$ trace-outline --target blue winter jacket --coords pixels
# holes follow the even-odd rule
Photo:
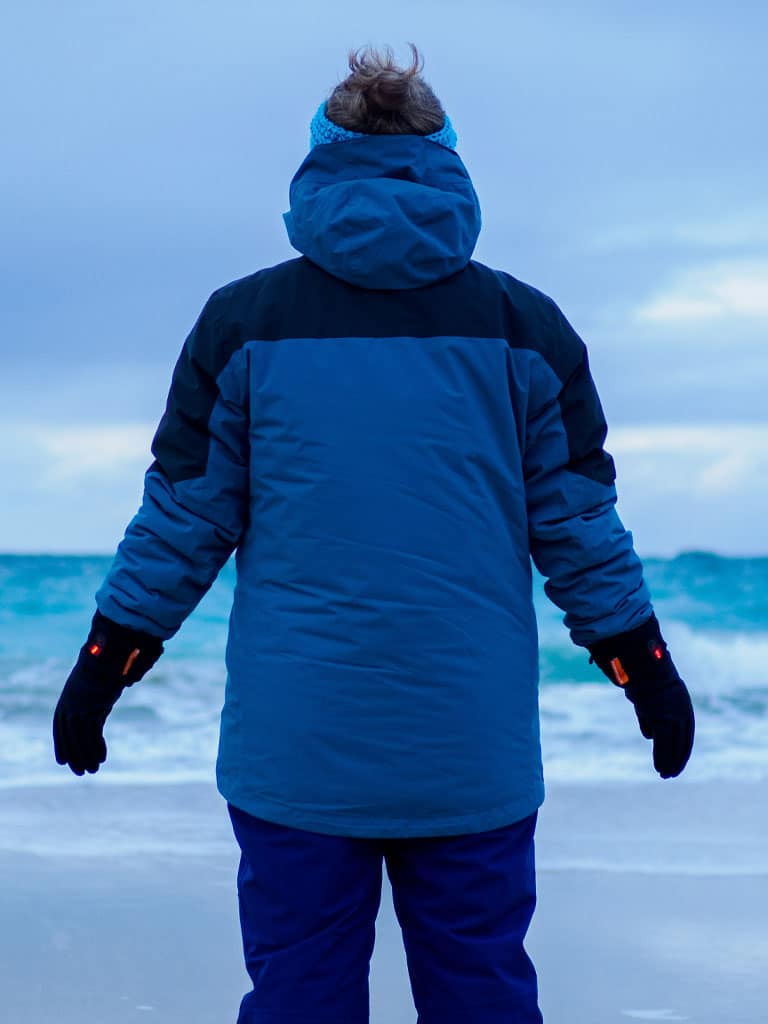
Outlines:
[[[292,179],[286,224],[292,244],[303,254],[223,287],[211,296],[184,345],[154,442],[141,508],[129,525],[96,601],[101,612],[117,622],[168,639],[194,609],[234,550],[237,570],[226,657],[227,677],[217,768],[219,790],[232,804],[267,820],[326,834],[390,837],[466,834],[500,827],[531,814],[544,800],[537,694],[538,650],[532,591],[531,555],[579,646],[634,627],[652,614],[640,563],[615,509],[614,465],[603,448],[606,426],[583,344],[552,299],[513,277],[471,259],[481,222],[478,199],[458,153],[417,135],[368,137],[314,147]]]

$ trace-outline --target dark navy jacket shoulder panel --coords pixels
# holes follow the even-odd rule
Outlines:
[[[283,262],[227,284],[213,292],[185,342],[175,368],[165,410],[151,446],[156,463],[173,482],[204,475],[209,444],[207,426],[218,395],[217,379],[236,351],[250,341],[275,341],[293,338],[333,339],[343,337],[430,337],[444,335],[497,338],[502,329],[498,303],[498,287],[485,271],[472,265],[446,279],[419,289],[397,291],[358,288],[328,273],[304,257]]]
[[[530,405],[557,399],[573,455],[572,469],[605,481],[614,478],[611,457],[599,454],[607,429],[588,366],[586,347],[553,301],[533,287],[473,260],[459,272],[422,288],[399,291],[359,288],[331,275],[305,257],[285,261],[232,282],[213,292],[185,343],[174,372],[165,413],[152,443],[156,461],[173,481],[204,474],[208,448],[206,426],[218,394],[216,380],[235,352],[249,341],[276,341],[289,338],[392,337],[458,336],[468,338],[503,338],[510,347],[538,352],[563,386],[556,394],[529,395]]]
[[[152,442],[153,468],[161,470],[172,483],[196,478],[205,474],[210,443],[209,422],[217,400],[220,396],[218,383],[221,373],[248,339],[248,331],[242,329],[242,319],[233,313],[245,295],[251,304],[256,304],[270,272],[269,268],[217,289],[209,298],[184,343],[173,372],[165,410]],[[247,409],[248,393],[241,393],[241,400]]]
[[[526,348],[539,353],[561,381],[565,381],[581,362],[586,346],[568,322],[557,304],[545,293],[501,270],[493,270],[504,297],[506,312],[506,338],[513,348]]]
[[[612,458],[603,448],[607,433],[607,426],[597,391],[590,371],[587,348],[555,302],[546,294],[502,271],[493,271],[502,287],[507,304],[505,336],[510,346],[536,352],[542,358],[537,372],[531,372],[528,402],[529,416],[540,415],[550,403],[558,403],[569,451],[568,470],[607,485],[615,481],[615,468]]]
[[[275,341],[289,338],[392,337],[434,337],[438,336],[503,337],[499,285],[482,265],[471,262],[461,270],[445,278],[417,289],[405,289],[395,292],[391,289],[362,288],[335,277],[304,256],[231,283],[215,293],[226,300],[226,332],[245,340]]]

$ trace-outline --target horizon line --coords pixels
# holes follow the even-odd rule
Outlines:
[[[671,554],[649,553],[636,552],[641,560],[671,560],[682,557],[705,556],[737,560],[754,560],[768,558],[768,551],[745,553],[728,553],[711,548],[682,548]],[[101,551],[56,550],[33,550],[0,550],[0,558],[20,557],[97,558],[115,558],[116,549]],[[233,557],[234,551],[227,562]]]

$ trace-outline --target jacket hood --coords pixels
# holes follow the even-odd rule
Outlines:
[[[360,138],[315,146],[303,161],[289,185],[290,210],[283,215],[291,245],[329,273],[352,284],[373,289],[415,288],[432,283],[460,270],[469,262],[481,229],[480,205],[466,167],[456,152],[418,135],[370,135]]]

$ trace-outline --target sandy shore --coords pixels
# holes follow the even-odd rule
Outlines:
[[[52,788],[0,791],[0,988],[3,1020],[11,1024],[110,1024],[154,1020],[168,1024],[225,1024],[235,1020],[238,1003],[248,984],[241,960],[235,886],[237,855],[224,805],[211,786],[128,787],[95,777]],[[541,1003],[547,1024],[618,1024],[632,1020],[697,1022],[701,1024],[766,1024],[768,1013],[768,798],[762,785],[680,783],[550,787],[538,829],[539,903],[528,945],[539,972]],[[371,1024],[414,1024],[415,1018],[400,936],[385,875],[371,975]]]

